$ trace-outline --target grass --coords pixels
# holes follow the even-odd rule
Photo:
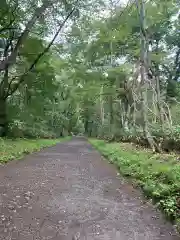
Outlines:
[[[55,139],[37,139],[33,140],[25,139],[14,139],[16,140],[4,139],[0,138],[0,164],[3,164],[8,162],[14,159],[20,159],[27,154],[37,151],[45,147],[52,146],[60,142],[68,139],[69,138]]]
[[[180,164],[178,156],[174,154],[153,154],[150,150],[146,150],[141,148],[135,148],[134,145],[129,144],[117,143],[107,143],[103,140],[99,140],[89,139],[90,143],[102,153],[110,162],[115,164],[118,168],[120,172],[123,176],[130,177],[132,181],[141,187],[146,196],[152,199],[157,205],[165,214],[169,219],[175,222],[180,226]]]

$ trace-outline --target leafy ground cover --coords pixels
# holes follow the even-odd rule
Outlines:
[[[102,140],[89,139],[90,143],[101,152],[101,154],[107,158],[109,162],[115,164],[118,168],[120,172],[123,176],[130,177],[133,182],[138,186],[140,186],[147,197],[152,199],[155,204],[163,211],[168,218],[177,224],[177,227],[180,226],[180,162],[178,155],[174,154],[153,154],[150,150],[141,148],[136,148],[133,144],[117,143],[108,143]]]
[[[62,141],[64,141],[68,139],[69,138],[55,139],[17,139],[13,140],[9,139],[4,139],[0,138],[0,163],[6,163],[11,160],[15,159],[19,159],[23,157],[25,155],[33,152],[38,151],[43,148],[46,147],[54,145]]]

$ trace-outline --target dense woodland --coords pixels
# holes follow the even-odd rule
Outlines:
[[[1,137],[26,137],[30,138],[39,137],[47,138],[65,136],[71,134],[81,134],[106,139],[110,141],[128,141],[152,147],[153,151],[170,150],[180,150],[180,21],[180,2],[173,0],[139,0],[131,1],[59,0],[1,0],[0,13],[0,131]]]

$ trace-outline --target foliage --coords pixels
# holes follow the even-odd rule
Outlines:
[[[33,152],[38,151],[43,148],[46,147],[54,145],[60,142],[68,139],[69,138],[55,139],[39,139],[35,140],[21,139],[12,140],[8,139],[2,139],[1,137],[0,142],[0,153],[1,151],[0,162],[1,164],[6,163],[14,159],[20,159],[25,155]]]
[[[162,209],[168,218],[172,220],[176,220],[180,215],[180,197],[179,193],[180,187],[180,172],[179,159],[178,155],[157,154],[155,155],[149,151],[137,148],[135,148],[131,145],[127,144],[111,143],[107,143],[101,140],[96,140],[90,139],[89,141],[106,157],[113,163],[117,166],[120,172],[125,176],[131,177],[132,181],[135,181],[143,190],[148,197],[153,199],[156,203],[158,207]]]
[[[144,86],[138,81],[139,69],[138,63],[141,50],[140,41],[140,24],[135,3],[125,6],[120,4],[116,6],[109,2],[103,4],[102,1],[88,0],[81,2],[77,6],[75,1],[71,1],[67,6],[67,1],[63,1],[64,5],[59,8],[59,2],[48,5],[43,10],[36,6],[33,1],[22,0],[20,5],[16,5],[16,1],[7,2],[5,1],[0,13],[1,55],[0,67],[14,52],[18,46],[15,58],[12,62],[1,69],[0,83],[0,132],[2,136],[7,134],[14,137],[51,137],[67,135],[72,132],[79,133],[84,133],[90,136],[99,137],[112,140],[134,139],[142,138],[142,142],[148,139],[143,129],[146,124],[149,135],[160,143],[162,138],[170,138],[170,135],[176,136],[175,131],[178,121],[175,115],[178,111],[180,94],[178,80],[180,75],[179,66],[179,21],[179,5],[173,1],[154,0],[154,4],[146,3],[146,32],[149,49],[149,67],[151,71],[148,76],[153,74],[153,78],[149,78],[150,85],[147,91],[147,101],[146,106],[147,124],[142,117],[142,104],[141,95],[144,91]],[[48,37],[53,35],[51,26],[59,26],[59,21],[63,22],[74,7],[80,12],[70,15],[71,21],[65,26],[61,40],[50,42]],[[24,31],[22,24],[26,27],[34,14],[42,10],[41,19],[39,15],[21,44],[17,46]],[[100,13],[105,9],[108,14],[102,19],[94,13],[95,8]],[[160,89],[156,89],[159,83]],[[151,90],[153,85],[155,91]]]
[[[74,117],[73,110],[77,114],[71,123],[81,124],[83,130],[87,135],[112,140],[127,140],[132,141],[132,139],[147,143],[147,135],[143,129],[145,124],[142,118],[142,110],[141,93],[144,87],[141,85],[136,76],[139,68],[137,63],[139,58],[140,50],[140,31],[136,5],[114,7],[118,10],[115,12],[110,4],[108,6],[110,13],[105,19],[94,19],[84,16],[81,20],[74,23],[70,31],[66,34],[65,43],[57,46],[56,50],[60,49],[60,55],[67,63],[59,73],[59,79],[63,78],[64,90],[72,90],[71,96],[67,97],[65,101],[71,101],[71,117]],[[165,3],[159,0],[153,5],[146,2],[147,16],[147,33],[149,41],[149,49],[150,67],[153,75],[155,79],[148,79],[151,84],[147,90],[147,102],[145,107],[147,110],[147,123],[148,133],[158,145],[162,145],[162,139],[171,139],[172,135],[177,137],[177,143],[179,140],[176,131],[177,118],[173,112],[173,108],[179,109],[178,101],[179,95],[177,78],[178,79],[179,54],[177,42],[172,39],[178,39],[178,34],[173,29],[178,29],[178,5],[170,1]],[[152,92],[152,83],[156,89],[156,81],[159,81],[160,89]],[[170,55],[171,50],[175,53]],[[172,147],[168,150],[176,149]],[[156,76],[160,76],[158,80]]]
[[[180,13],[180,4],[174,0],[166,0],[138,1],[138,8],[135,1],[128,1],[129,4],[125,5],[118,1],[86,0],[55,1],[51,0],[38,2],[34,0],[7,1],[1,0],[0,17],[0,137],[8,136],[14,138],[55,138],[72,134],[81,134],[110,141],[134,142],[136,144],[151,147],[153,151],[170,150],[180,151],[180,132],[179,128],[180,114]],[[177,197],[175,190],[179,190],[179,166],[172,161],[161,162],[150,153],[146,153],[129,149],[129,153],[119,148],[119,144],[106,144],[98,141],[93,143],[120,166],[123,173],[131,176],[139,181],[147,194],[156,199],[159,205],[170,217],[175,218],[179,213],[177,209]],[[18,157],[18,151],[12,150],[13,141],[10,141],[9,154]],[[33,145],[42,140],[36,140]],[[20,155],[24,151],[20,149]],[[27,143],[22,140],[23,145]]]
[[[98,7],[99,2],[90,0],[88,1],[79,1],[78,6],[76,1],[65,1],[61,2],[57,1],[43,1],[38,4],[33,0],[29,1],[23,0],[19,2],[15,1],[3,1],[0,13],[0,136],[4,136],[8,134],[8,125],[11,134],[12,127],[15,128],[18,121],[22,127],[20,136],[27,136],[31,131],[31,135],[35,137],[39,136],[43,137],[45,131],[49,136],[54,135],[63,135],[63,132],[69,132],[71,127],[63,126],[67,119],[70,123],[70,113],[67,117],[62,106],[61,113],[57,114],[59,110],[57,106],[61,101],[63,97],[58,92],[60,84],[57,79],[61,74],[62,67],[67,65],[67,61],[61,60],[57,52],[53,47],[64,26],[66,32],[66,23],[71,19],[68,27],[71,27],[72,23],[78,19],[83,18],[83,13],[80,17],[79,10],[83,12],[87,5],[90,9],[95,2],[94,7]],[[35,134],[41,124],[42,128],[37,134]],[[64,86],[60,89],[65,92]],[[52,112],[51,108],[52,104],[54,107]],[[51,31],[55,28],[55,32]],[[74,123],[75,127],[78,124]],[[33,124],[38,122],[40,124]],[[87,8],[86,13],[89,11]]]

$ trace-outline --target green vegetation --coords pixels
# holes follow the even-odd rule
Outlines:
[[[101,140],[94,140],[90,139],[89,141],[106,157],[108,158],[110,162],[115,164],[118,168],[121,174],[125,176],[130,177],[136,184],[142,188],[146,196],[153,199],[156,203],[159,208],[162,209],[166,216],[172,220],[177,220],[180,216],[180,170],[179,157],[174,154],[152,154],[151,150],[146,150],[133,147],[133,145],[120,143],[107,143]]]
[[[19,2],[15,0],[1,0],[0,19],[0,137],[7,136],[16,138],[43,138],[67,136],[72,132],[114,141],[128,141],[151,147],[153,151],[170,150],[180,151],[180,54],[180,3],[174,0],[130,1],[123,3],[124,1],[81,0],[57,1],[42,1],[38,6],[35,0],[23,0]],[[51,31],[55,28],[56,32]]]
[[[180,10],[180,2],[175,0],[128,1],[102,0],[64,0],[60,1],[48,0],[39,1],[35,0],[1,0],[0,15],[0,137],[37,139],[35,138],[57,138],[70,135],[72,133],[81,134],[114,142],[132,142],[139,145],[149,147],[153,152],[172,151],[180,152]],[[96,142],[121,168],[122,172],[135,178],[147,194],[154,198],[169,217],[175,218],[178,213],[179,166],[173,159],[161,162],[150,153],[118,150],[119,143],[107,145],[107,151],[103,142]],[[27,141],[21,151],[13,147],[16,142],[10,141],[9,145],[1,140],[2,161],[18,157],[22,153],[31,150],[26,150],[28,143],[36,143],[41,140]]]
[[[6,163],[14,159],[19,159],[23,157],[25,155],[33,152],[38,151],[43,148],[46,147],[54,145],[60,142],[68,139],[69,138],[59,139],[38,139],[34,140],[22,139],[11,140],[7,139],[2,139],[1,137],[0,142],[0,163]]]

